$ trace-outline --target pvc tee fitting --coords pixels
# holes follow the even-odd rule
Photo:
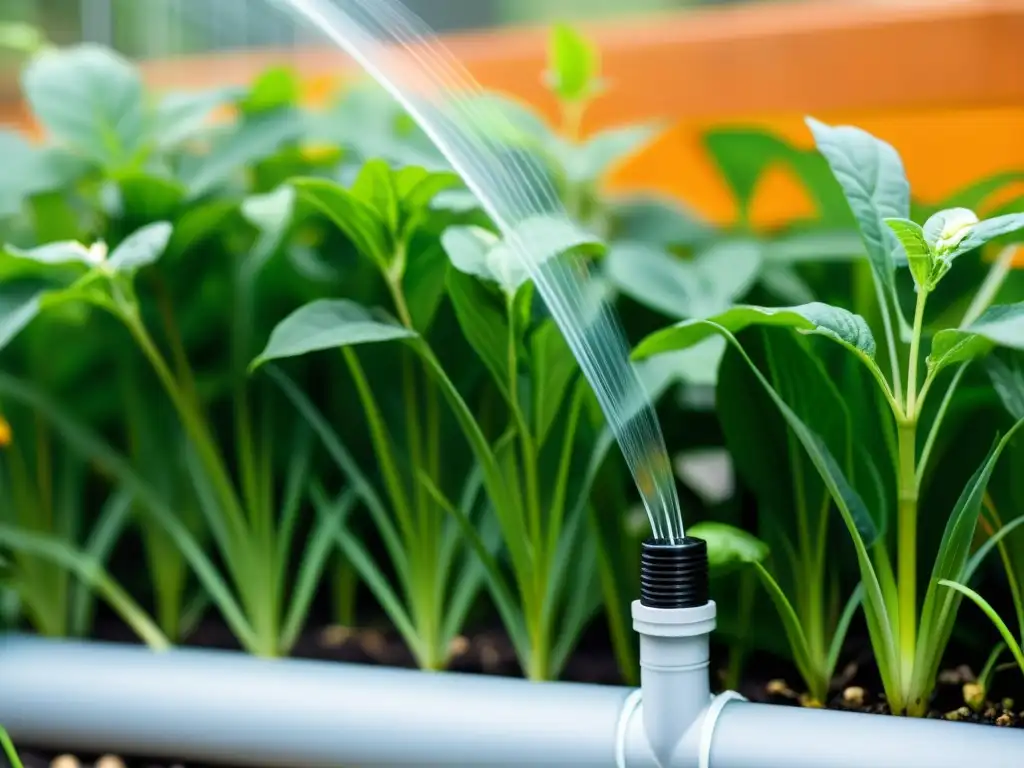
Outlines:
[[[649,539],[644,542],[641,557],[641,598],[632,604],[633,627],[640,637],[641,707],[643,726],[651,751],[661,766],[673,765],[673,756],[685,741],[687,754],[699,754],[699,726],[710,700],[709,663],[709,636],[716,626],[716,605],[708,597],[708,561],[706,541],[687,536],[676,543]]]

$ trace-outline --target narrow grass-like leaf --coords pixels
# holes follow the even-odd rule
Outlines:
[[[45,414],[72,449],[91,460],[112,476],[142,503],[175,542],[236,636],[244,646],[252,648],[258,645],[254,632],[226,583],[194,537],[178,519],[174,511],[166,507],[159,496],[134,470],[127,461],[100,438],[72,419],[45,396],[7,375],[0,374],[0,395],[30,406]]]
[[[802,677],[806,680],[814,679],[814,668],[810,659],[808,642],[797,613],[777,582],[769,572],[760,562],[755,561],[751,563],[761,580],[782,622],[795,663]]]
[[[924,697],[932,690],[944,650],[952,633],[960,596],[940,589],[939,582],[943,580],[962,581],[965,572],[986,486],[1004,449],[1024,424],[1021,419],[991,448],[988,455],[964,489],[948,520],[938,551],[921,612],[919,642],[915,658],[910,705],[918,708],[924,706]]]
[[[84,548],[84,554],[103,566],[106,563],[116,543],[120,538],[130,517],[132,498],[128,492],[122,489],[112,494],[104,504]],[[92,616],[92,595],[82,582],[77,582],[72,588],[70,627],[71,633],[75,636],[84,636],[88,631]]]
[[[389,560],[404,581],[408,568],[407,558],[389,514],[374,486],[369,481],[345,446],[337,432],[327,421],[306,394],[278,368],[272,366],[267,369],[268,376],[277,384],[299,413],[311,426],[319,437],[327,451],[342,472],[352,489],[367,507],[388,551]]]
[[[95,559],[81,553],[54,537],[30,532],[0,522],[0,544],[15,550],[48,560],[72,572],[100,594],[134,632],[152,649],[160,651],[168,649],[171,643],[144,611],[123,588],[118,585]]]
[[[355,494],[349,490],[333,505],[322,516],[310,532],[306,547],[292,591],[289,606],[282,629],[279,644],[279,650],[286,654],[291,650],[301,631],[324,569],[336,543],[337,536],[354,504]]]
[[[24,768],[12,741],[4,728],[0,725],[0,747],[10,764],[10,768]]]
[[[856,612],[862,605],[864,594],[864,587],[859,583],[849,597],[846,603],[834,630],[827,657],[827,668],[832,675],[837,666],[851,623]]]
[[[942,579],[938,583],[942,586],[952,589],[967,597],[980,608],[996,627],[1015,659],[1022,673],[1024,673],[1024,650],[1021,646],[1008,627],[995,610],[980,594],[968,587],[950,580]]]

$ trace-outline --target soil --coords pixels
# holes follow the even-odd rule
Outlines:
[[[414,668],[413,658],[399,638],[387,629],[328,627],[302,635],[292,654],[297,658]],[[1012,671],[1000,674],[984,703],[972,709],[965,704],[965,694],[975,693],[976,676],[968,666],[961,666],[942,671],[928,717],[1024,729],[1024,707],[1017,707],[1010,695],[1021,692],[998,687],[1014,676]],[[837,676],[827,708],[883,715],[891,715],[866,642],[853,640],[854,658]],[[748,675],[737,688],[748,700],[783,706],[820,706],[803,695],[792,667],[772,657],[753,654],[746,664]],[[488,630],[455,639],[451,671],[510,676],[522,675],[510,643],[500,630]],[[34,750],[22,744],[21,756],[26,768],[208,768],[202,764],[106,755],[62,755]],[[605,636],[599,631],[585,636],[566,668],[563,679],[578,682],[618,685],[623,682]],[[226,627],[214,621],[201,625],[186,645],[238,651],[238,646]],[[134,638],[118,624],[99,625],[96,639],[134,644]],[[711,660],[714,669],[724,670],[726,659],[716,648]],[[2,755],[0,768],[7,768]]]

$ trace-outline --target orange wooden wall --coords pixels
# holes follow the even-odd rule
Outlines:
[[[636,121],[664,120],[669,127],[656,143],[616,173],[610,183],[618,189],[642,188],[677,195],[714,220],[729,221],[734,215],[733,201],[701,149],[700,137],[705,128],[727,124],[755,125],[771,129],[796,142],[811,144],[802,119],[808,113],[827,122],[856,124],[895,144],[903,156],[916,196],[927,201],[938,200],[963,185],[996,171],[1024,169],[1024,14],[1024,0],[812,0],[671,13],[588,28],[600,47],[610,90],[590,111],[583,127],[588,130]],[[297,51],[266,51],[147,63],[144,71],[152,87],[197,87],[246,82],[271,63],[287,63],[303,75],[311,100],[330,94],[352,65],[334,50]],[[546,29],[512,29],[449,36],[445,42],[482,85],[522,98],[553,117],[555,106],[540,81],[546,54]],[[766,179],[755,206],[755,221],[773,223],[801,213],[809,205],[797,188],[783,176]]]

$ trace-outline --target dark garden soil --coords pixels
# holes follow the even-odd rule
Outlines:
[[[1010,695],[1021,695],[1014,670],[997,676],[988,701],[974,710],[965,704],[965,695],[975,694],[975,672],[963,666],[942,671],[929,717],[986,724],[999,727],[1024,728],[1024,706],[1017,706]],[[413,668],[413,659],[401,641],[392,632],[370,628],[354,630],[343,627],[330,627],[305,634],[296,645],[292,656],[319,660]],[[857,657],[838,674],[831,699],[826,704],[827,708],[890,715],[866,641],[850,641]],[[817,706],[801,693],[798,679],[791,666],[772,657],[753,654],[746,665],[747,674],[738,691],[750,700],[783,706]],[[519,677],[520,670],[508,639],[499,631],[485,631],[456,640],[450,669],[455,671]],[[604,633],[596,632],[584,638],[562,677],[566,680],[599,684],[623,684]],[[204,768],[201,764],[96,755],[69,756],[33,751],[23,744],[22,757],[26,768]],[[188,642],[188,646],[239,650],[227,627],[212,621],[200,626]],[[120,625],[111,624],[98,627],[97,640],[134,643],[133,637]],[[715,669],[723,669],[727,658],[715,651],[711,662]],[[0,768],[5,768],[1,755]]]

